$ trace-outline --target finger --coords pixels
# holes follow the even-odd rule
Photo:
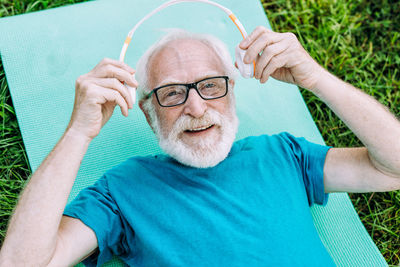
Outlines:
[[[280,54],[287,50],[289,46],[289,42],[288,42],[284,40],[283,41],[276,43],[273,44],[266,47],[259,58],[257,59],[256,64],[255,73],[255,77],[256,79],[260,79],[263,71],[273,57]]]
[[[261,83],[265,83],[268,79],[270,75],[276,71],[276,70],[285,66],[287,62],[288,58],[288,55],[284,53],[282,53],[280,54],[275,56],[271,59],[269,63],[265,68],[262,74],[260,81]]]
[[[271,30],[261,26],[259,26],[239,44],[240,48],[245,49],[246,49],[254,43],[261,35],[266,34],[271,38],[271,42],[275,42],[280,40],[283,38],[282,35],[284,33],[274,32]]]
[[[101,67],[107,65],[113,65],[117,67],[121,68],[129,72],[129,73],[134,74],[136,71],[131,67],[125,63],[121,61],[112,59],[110,58],[104,58],[96,67],[96,68]]]
[[[268,32],[270,33],[264,33],[259,36],[252,44],[248,46],[245,57],[244,58],[244,62],[248,64],[257,59],[258,55],[263,52],[263,51],[266,47],[275,43],[281,42],[284,38],[284,35],[280,33]]]
[[[259,26],[255,28],[245,39],[240,42],[239,47],[242,49],[247,49],[249,45],[251,45],[258,37],[259,36],[264,33],[268,31],[267,30],[266,28],[262,26]]]
[[[123,85],[120,81],[115,78],[100,78],[96,79],[93,79],[92,82],[97,85],[102,87],[111,89],[116,90],[121,94],[127,103],[129,108],[133,108],[133,106],[132,97],[130,92],[127,87]]]
[[[113,102],[117,104],[120,108],[122,114],[126,117],[129,115],[128,109],[128,105],[127,103],[119,92],[115,90],[111,90],[111,89],[98,86],[95,85],[97,90],[99,94],[98,103],[100,104],[104,104],[107,102]]]
[[[93,74],[94,77],[103,78],[115,78],[122,82],[124,82],[130,86],[133,87],[137,87],[138,85],[136,80],[133,75],[128,72],[125,70],[119,67],[113,66],[115,65],[108,64],[96,70]]]

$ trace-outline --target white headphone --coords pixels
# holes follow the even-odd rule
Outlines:
[[[239,30],[244,40],[247,36],[247,33],[240,21],[236,17],[231,10],[219,4],[212,1],[206,0],[172,0],[161,5],[149,13],[138,22],[131,30],[128,34],[121,51],[119,61],[123,62],[125,57],[126,51],[134,33],[141,24],[156,13],[165,8],[179,3],[186,2],[200,2],[212,5],[217,7],[224,11],[229,17],[233,22]],[[235,55],[236,61],[239,71],[244,78],[251,78],[254,76],[255,62],[248,64],[244,64],[243,60],[246,50],[241,49],[238,44],[235,49]],[[133,103],[135,103],[136,97],[136,88],[131,87],[125,84],[131,92]]]

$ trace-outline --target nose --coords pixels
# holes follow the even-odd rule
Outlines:
[[[207,105],[205,100],[201,98],[197,91],[193,89],[194,90],[189,90],[188,99],[187,99],[185,104],[184,105],[184,114],[194,116],[192,117],[198,118],[202,117],[207,109]]]

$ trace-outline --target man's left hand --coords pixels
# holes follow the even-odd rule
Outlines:
[[[244,63],[248,64],[255,61],[255,78],[260,80],[261,83],[265,83],[270,76],[278,80],[295,84],[312,91],[315,87],[322,71],[322,67],[315,61],[311,57],[301,45],[296,36],[292,33],[280,33],[274,32],[262,26],[259,26],[240,43],[240,48],[247,50],[244,59]]]

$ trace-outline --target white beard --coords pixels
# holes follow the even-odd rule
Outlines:
[[[228,114],[222,114],[212,109],[207,109],[205,113],[201,118],[197,119],[187,115],[183,115],[176,121],[171,130],[167,133],[163,133],[162,128],[160,125],[158,115],[152,116],[152,126],[159,141],[159,144],[163,151],[182,164],[198,168],[204,168],[213,167],[225,159],[230,151],[236,135],[238,127],[238,120],[235,109],[235,104],[231,103]],[[204,137],[190,137],[192,140],[192,144],[188,144],[180,138],[184,134],[184,130],[214,124],[212,131],[214,132]]]

